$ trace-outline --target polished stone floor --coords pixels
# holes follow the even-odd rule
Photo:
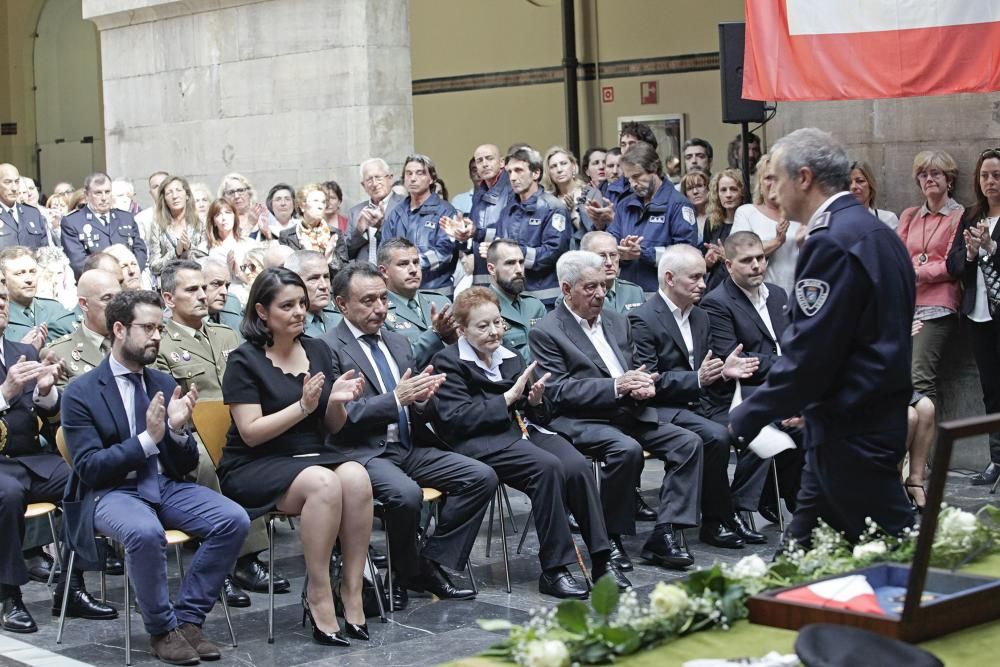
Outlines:
[[[523,554],[513,553],[520,534],[508,533],[512,594],[505,591],[499,532],[494,528],[491,555],[486,557],[487,527],[485,520],[471,558],[480,593],[475,601],[444,602],[425,597],[411,597],[408,609],[395,613],[386,625],[370,618],[371,642],[353,641],[351,648],[327,648],[312,643],[307,630],[301,627],[301,607],[298,600],[305,570],[296,533],[280,523],[276,543],[278,570],[292,581],[292,593],[276,596],[276,643],[266,643],[267,596],[254,593],[252,608],[232,611],[239,643],[235,649],[224,643],[223,664],[292,666],[330,664],[349,666],[399,667],[436,664],[482,651],[500,638],[478,628],[476,618],[505,618],[516,622],[526,619],[530,609],[556,602],[537,593],[537,538],[530,527]],[[49,614],[50,598],[42,583],[25,586],[24,596],[41,630],[29,635],[0,634],[0,665],[115,665],[124,663],[124,629],[122,620],[104,622],[68,620],[62,645],[56,645],[56,622]],[[733,562],[752,552],[769,559],[778,538],[778,529],[757,517],[758,525],[770,540],[767,546],[725,551],[700,544],[694,530],[687,536],[698,567],[720,561]],[[948,502],[968,508],[979,508],[988,498],[985,487],[970,487],[964,475],[953,474],[948,485]],[[680,574],[644,564],[636,557],[636,570],[628,575],[640,593],[649,591],[658,580],[676,577]],[[148,654],[148,641],[137,613],[132,622],[133,665],[160,664]],[[644,497],[652,504],[662,471],[661,463],[648,461],[643,477]],[[228,635],[221,610],[216,606],[206,622],[206,634],[221,643]],[[530,506],[526,497],[510,490],[517,526],[521,531]],[[653,524],[639,523],[639,534],[625,539],[626,549],[635,557]],[[109,578],[109,599],[121,601],[123,593],[120,578]],[[377,547],[384,550],[384,534],[376,529],[372,539]],[[170,558],[171,586],[177,586],[176,565]],[[89,588],[97,591],[96,579],[87,578]]]

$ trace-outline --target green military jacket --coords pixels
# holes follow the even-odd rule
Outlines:
[[[228,294],[227,299],[222,311],[213,316],[209,315],[209,321],[214,323],[223,325],[233,330],[242,344],[243,338],[240,332],[240,328],[243,318],[243,308],[241,303],[237,297],[232,294]]]
[[[307,313],[306,318],[305,334],[313,338],[321,338],[339,324],[343,318],[332,301],[317,314]]]
[[[9,318],[8,325],[4,334],[7,339],[18,342],[34,327],[43,323],[48,325],[47,344],[75,330],[76,314],[66,309],[56,300],[41,298],[34,298],[30,307],[25,307],[11,300],[8,302]]]
[[[61,390],[75,379],[97,366],[105,359],[111,348],[111,340],[106,336],[99,344],[96,339],[98,335],[91,332],[81,324],[75,331],[60,337],[43,348],[40,353],[40,358],[44,359],[49,352],[53,352],[57,358],[63,361],[65,366],[65,376],[58,382],[57,387]]]
[[[604,308],[625,314],[642,305],[646,300],[644,292],[641,287],[634,283],[619,278],[615,282],[614,286],[607,294],[605,299]]]
[[[444,342],[431,327],[432,323],[431,304],[438,313],[445,307],[451,305],[451,301],[445,296],[429,291],[419,290],[413,299],[416,308],[411,307],[405,297],[389,292],[388,311],[384,325],[386,329],[403,335],[409,340],[417,367],[421,369],[428,364],[433,356],[444,347]]]
[[[185,392],[189,391],[191,383],[197,384],[200,400],[223,400],[222,381],[229,355],[240,343],[235,333],[228,327],[210,322],[206,322],[202,331],[196,333],[172,320],[165,320],[166,330],[161,339],[159,351],[155,364],[157,368],[171,374]]]
[[[491,283],[490,287],[497,295],[501,304],[500,313],[504,320],[506,327],[506,332],[503,337],[503,345],[509,349],[520,353],[529,364],[532,359],[528,341],[528,333],[547,313],[545,306],[539,299],[529,295],[521,295],[513,301],[501,290]]]

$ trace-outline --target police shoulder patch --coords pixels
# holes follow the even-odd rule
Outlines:
[[[552,224],[553,228],[559,232],[563,232],[566,227],[566,218],[563,214],[559,213],[554,213],[552,217]]]
[[[694,225],[696,222],[696,214],[693,208],[686,206],[682,207],[682,216],[690,225]]]
[[[806,316],[811,317],[818,313],[824,304],[828,297],[830,289],[829,284],[824,281],[816,279],[802,279],[796,282],[795,289],[796,301],[802,311]]]

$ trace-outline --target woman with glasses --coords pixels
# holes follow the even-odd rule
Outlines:
[[[203,226],[195,211],[193,194],[186,180],[178,176],[168,176],[158,189],[154,208],[152,230],[148,241],[149,265],[151,273],[158,276],[165,265],[176,259],[192,259],[207,255],[207,247]]]
[[[1000,147],[982,151],[976,164],[973,188],[976,202],[963,215],[960,231],[955,236],[947,262],[948,272],[963,283],[964,293],[961,304],[961,312],[965,316],[979,373],[986,413],[990,414],[1000,412],[1000,307],[1000,292],[990,287],[1000,270],[1000,255],[997,251],[1000,234],[997,223],[1000,216]],[[972,477],[972,485],[994,484],[1000,475],[1000,433],[992,433],[989,438],[990,450],[990,462],[983,471]]]
[[[897,229],[900,221],[894,212],[876,207],[876,190],[877,186],[874,171],[869,163],[862,161],[852,163],[849,176],[850,180],[850,191],[860,203],[867,207],[872,213],[893,230]]]
[[[240,233],[242,238],[252,238],[264,241],[270,240],[272,236],[269,226],[269,219],[267,207],[256,200],[256,191],[247,178],[239,173],[230,173],[223,177],[218,192],[218,197],[226,200],[234,209],[238,215]]]
[[[306,579],[302,593],[303,621],[310,620],[314,642],[331,646],[350,646],[348,637],[369,640],[362,600],[362,580],[373,517],[372,488],[366,469],[327,442],[327,434],[339,432],[348,417],[344,405],[360,396],[364,382],[351,371],[334,378],[332,353],[325,342],[302,335],[309,304],[306,287],[299,275],[280,266],[264,270],[254,282],[240,330],[246,342],[230,354],[223,380],[223,394],[233,418],[218,471],[222,492],[246,508],[252,518],[276,510],[300,516],[299,535],[306,564]],[[338,538],[343,552],[343,574],[338,593],[343,604],[347,637],[338,622],[330,575],[331,552]]]

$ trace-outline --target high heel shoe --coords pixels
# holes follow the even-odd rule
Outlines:
[[[361,640],[368,641],[370,637],[367,622],[360,624],[355,624],[347,621],[345,609],[341,598],[339,586],[334,591],[335,612],[337,616],[344,618],[344,624],[346,633],[349,637]]]
[[[904,483],[904,487],[907,489],[913,488],[916,489],[920,489],[924,497],[924,504],[919,504],[914,495],[908,490],[906,492],[911,504],[918,513],[922,513],[926,503],[926,491],[923,486],[923,484],[918,484]]]
[[[312,627],[312,636],[314,641],[321,645],[345,647],[351,646],[349,641],[340,630],[335,633],[328,633],[320,629],[315,622],[310,609],[308,601],[303,593],[302,601],[303,609],[303,616],[302,625],[304,628],[307,617]]]

